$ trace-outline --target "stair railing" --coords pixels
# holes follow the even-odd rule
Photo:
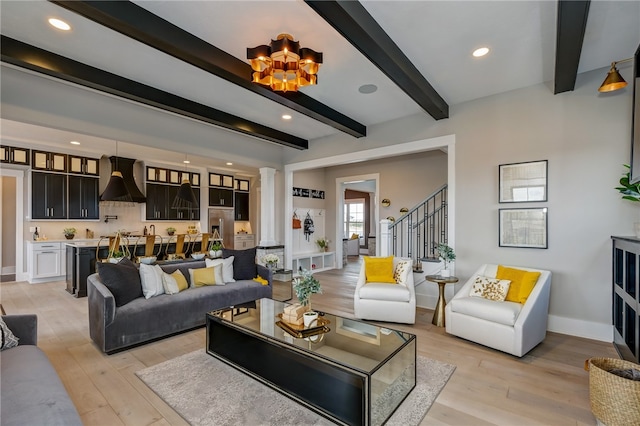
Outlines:
[[[391,249],[391,254],[402,257],[407,257],[413,260],[414,265],[419,261],[437,261],[438,257],[436,248],[439,243],[447,243],[448,228],[447,205],[447,184],[439,188],[402,216],[389,225]]]

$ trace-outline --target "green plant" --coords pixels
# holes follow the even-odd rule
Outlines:
[[[209,250],[212,251],[217,251],[222,250],[222,243],[219,241],[211,241],[209,245]]]
[[[293,279],[293,288],[299,301],[304,306],[308,306],[310,310],[310,298],[312,294],[322,293],[320,282],[314,277],[310,271],[304,269],[300,272],[300,276]]]
[[[628,200],[636,202],[640,202],[640,182],[633,184],[630,183],[630,175],[631,169],[630,165],[624,164],[624,165],[628,170],[623,176],[619,182],[621,186],[614,188],[622,194],[622,198]]]
[[[325,237],[323,237],[316,240],[316,244],[322,249],[328,248],[330,241]]]
[[[437,248],[439,258],[443,260],[445,264],[445,269],[447,269],[449,263],[456,259],[455,251],[448,245],[443,243],[438,243]]]
[[[175,232],[176,230],[177,229],[173,227],[170,227],[166,228],[166,231],[169,233]]]
[[[124,257],[124,253],[122,251],[116,250],[118,251],[113,251],[111,257],[115,258],[119,258]]]
[[[76,231],[76,228],[70,227],[72,228],[64,228],[63,232],[65,236],[70,235],[75,235]]]

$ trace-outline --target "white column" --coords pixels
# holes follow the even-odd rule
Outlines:
[[[378,237],[378,247],[380,251],[379,254],[380,256],[385,257],[391,255],[391,231],[389,228],[389,224],[391,224],[391,221],[387,219],[380,220],[380,233]]]
[[[277,244],[275,237],[275,174],[276,170],[273,168],[264,167],[259,169],[261,178],[261,197],[260,214],[261,218],[260,227],[260,246],[272,246]]]

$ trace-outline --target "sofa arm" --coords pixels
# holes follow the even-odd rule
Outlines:
[[[4,321],[13,334],[19,339],[19,345],[37,345],[37,316],[34,314],[25,314],[21,315],[3,315],[2,317]]]
[[[105,351],[105,339],[106,327],[114,321],[116,312],[115,299],[113,295],[110,291],[101,281],[98,274],[96,273],[89,276],[87,280],[89,329],[91,339],[99,346],[101,350]]]

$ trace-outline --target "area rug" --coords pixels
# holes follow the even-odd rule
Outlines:
[[[192,425],[196,426],[215,425],[328,425],[332,422],[243,373],[209,355],[203,350],[199,350],[136,372],[137,376],[162,399]],[[455,366],[420,356],[418,356],[417,371],[417,383],[414,389],[387,422],[386,425],[418,425],[455,370]]]

